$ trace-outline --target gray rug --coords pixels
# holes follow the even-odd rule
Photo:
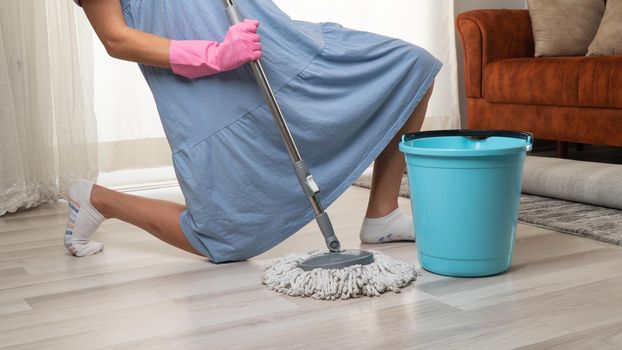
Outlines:
[[[520,204],[519,221],[548,229],[593,239],[617,245],[622,246],[622,211],[620,210],[538,196],[522,194]],[[371,188],[371,174],[360,176],[354,185],[366,188]],[[400,195],[404,197],[410,197],[407,178],[403,176]]]
[[[523,192],[551,198],[556,198],[573,202],[583,203],[610,208],[622,209],[622,165],[616,164],[610,164],[544,157],[528,156],[525,162],[525,168],[523,176]]]

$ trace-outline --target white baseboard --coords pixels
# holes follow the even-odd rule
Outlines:
[[[179,186],[172,166],[166,167],[139,169],[134,169],[110,172],[104,172],[99,174],[97,183],[103,186],[116,190],[125,192]]]

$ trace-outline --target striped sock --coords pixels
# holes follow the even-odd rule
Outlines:
[[[87,180],[79,180],[70,186],[68,198],[68,219],[67,226],[64,237],[64,244],[68,251],[74,255],[80,257],[95,254],[103,250],[103,243],[90,240],[91,235],[95,233],[100,224],[105,220],[104,216],[91,205],[90,198],[91,191],[94,183]]]

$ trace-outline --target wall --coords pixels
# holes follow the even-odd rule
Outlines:
[[[463,12],[476,9],[492,9],[497,8],[520,9],[527,8],[525,0],[454,0],[454,6],[455,14],[457,15]],[[466,98],[464,76],[464,68],[463,51],[459,36],[456,40],[457,48],[458,70],[460,105],[460,107],[463,128],[466,128],[466,120],[467,116],[466,107]],[[458,37],[458,33],[456,30],[456,34]]]

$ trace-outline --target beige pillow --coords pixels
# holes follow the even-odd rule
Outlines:
[[[603,18],[595,38],[588,48],[588,56],[607,55],[622,55],[622,0],[608,0]]]
[[[604,0],[527,0],[533,29],[536,57],[547,56],[562,56],[585,55],[598,30],[605,8]]]

